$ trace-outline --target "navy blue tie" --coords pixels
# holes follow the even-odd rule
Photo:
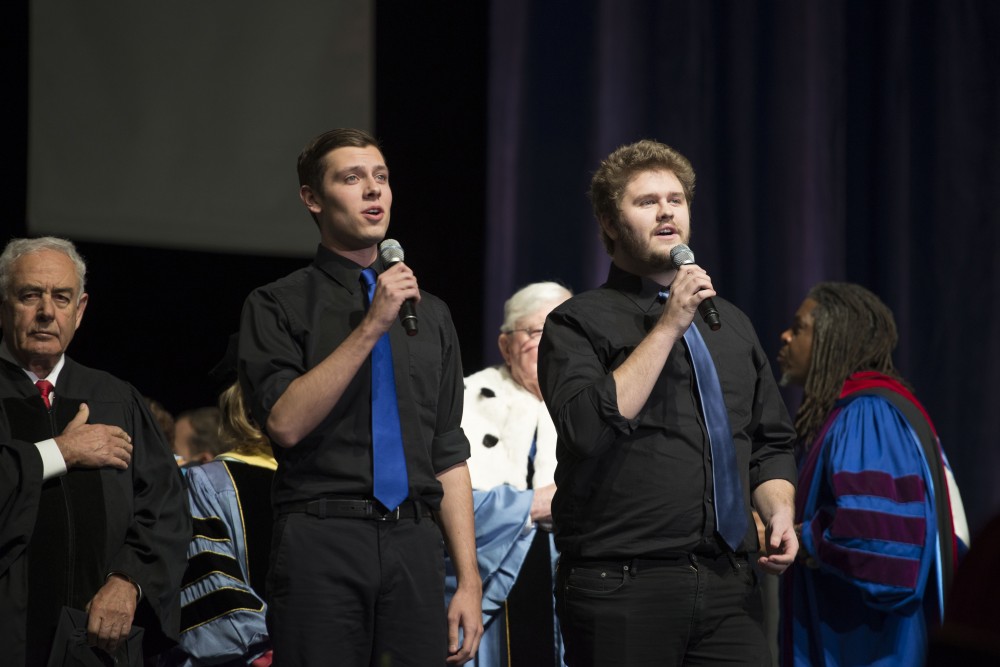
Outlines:
[[[374,497],[389,510],[393,510],[408,497],[408,478],[402,438],[389,333],[385,332],[380,338],[372,351],[372,424]],[[361,275],[367,289],[367,307],[371,304],[375,291],[376,275],[373,269],[365,268]]]
[[[746,532],[747,522],[740,479],[737,470],[736,455],[730,425],[716,368],[702,336],[693,322],[683,335],[690,354],[704,418],[708,432],[711,452],[716,526],[717,532],[733,551],[737,551]],[[664,302],[669,292],[660,292],[660,300]]]

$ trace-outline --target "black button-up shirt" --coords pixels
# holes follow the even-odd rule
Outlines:
[[[239,373],[254,419],[264,425],[271,409],[291,382],[321,362],[349,335],[365,315],[365,292],[360,276],[363,268],[320,245],[313,264],[252,292],[244,304],[239,342]],[[461,428],[463,377],[458,340],[448,308],[441,300],[423,291],[416,307],[420,332],[410,338],[401,326],[390,327],[396,388],[411,496],[438,508],[443,491],[435,475],[469,458],[469,444]],[[371,368],[370,356],[346,389],[339,402],[314,431],[292,448],[274,447],[278,465],[272,498],[277,505],[332,495],[372,497]],[[373,268],[382,269],[380,259]]]
[[[657,297],[661,286],[612,266],[605,286],[579,295],[557,307],[547,319],[539,349],[539,384],[558,431],[556,482],[559,488],[552,504],[557,546],[565,556],[581,558],[622,558],[682,552],[721,553],[725,546],[715,535],[710,447],[687,347],[682,338],[676,342],[645,406],[634,420],[625,419],[619,412],[613,371],[624,362],[660,316],[663,308]],[[795,433],[767,360],[748,317],[728,301],[714,297],[724,326],[714,333],[696,316],[695,321],[715,362],[727,408],[745,500],[748,527],[739,552],[755,552],[758,547],[754,523],[750,517],[750,494],[760,483],[777,478],[795,482],[796,472],[792,448]]]

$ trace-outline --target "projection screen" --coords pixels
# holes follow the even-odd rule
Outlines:
[[[312,255],[317,238],[315,227],[299,201],[295,162],[307,139],[330,128],[344,126],[372,129],[374,114],[374,3],[321,0],[144,3],[128,0],[82,3],[71,0],[36,0],[31,3],[28,198],[28,230],[33,234],[56,234],[80,241],[283,256]]]

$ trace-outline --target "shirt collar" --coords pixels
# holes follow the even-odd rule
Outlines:
[[[27,375],[33,384],[37,382],[41,378],[31,371],[23,368],[19,362],[14,358],[7,345],[7,341],[3,340],[0,344],[0,357],[18,367]],[[63,354],[49,373],[44,379],[48,380],[55,388],[58,377],[65,363],[65,354]]]
[[[647,312],[655,306],[661,304],[658,298],[660,291],[670,288],[668,286],[664,287],[646,277],[635,275],[622,269],[612,262],[610,268],[606,286],[617,290],[629,298],[643,311]]]
[[[317,252],[313,264],[320,270],[353,294],[361,289],[360,274],[364,268],[352,261],[320,244],[317,248]],[[381,273],[384,265],[379,257],[372,265],[377,273]]]

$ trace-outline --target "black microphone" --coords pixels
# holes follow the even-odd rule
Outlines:
[[[383,262],[387,268],[399,262],[402,262],[404,258],[404,251],[398,241],[391,239],[385,239],[380,246],[380,255]],[[408,336],[415,336],[418,332],[418,321],[415,313],[414,298],[408,298],[401,306],[399,314],[400,320]]]
[[[699,305],[698,309],[703,319],[713,332],[721,328],[721,322],[719,313],[714,304],[713,299],[710,297],[703,300]],[[670,257],[674,267],[678,269],[682,266],[690,264],[695,264],[695,258],[693,253],[687,245],[683,244],[679,244],[671,249],[670,253]]]

